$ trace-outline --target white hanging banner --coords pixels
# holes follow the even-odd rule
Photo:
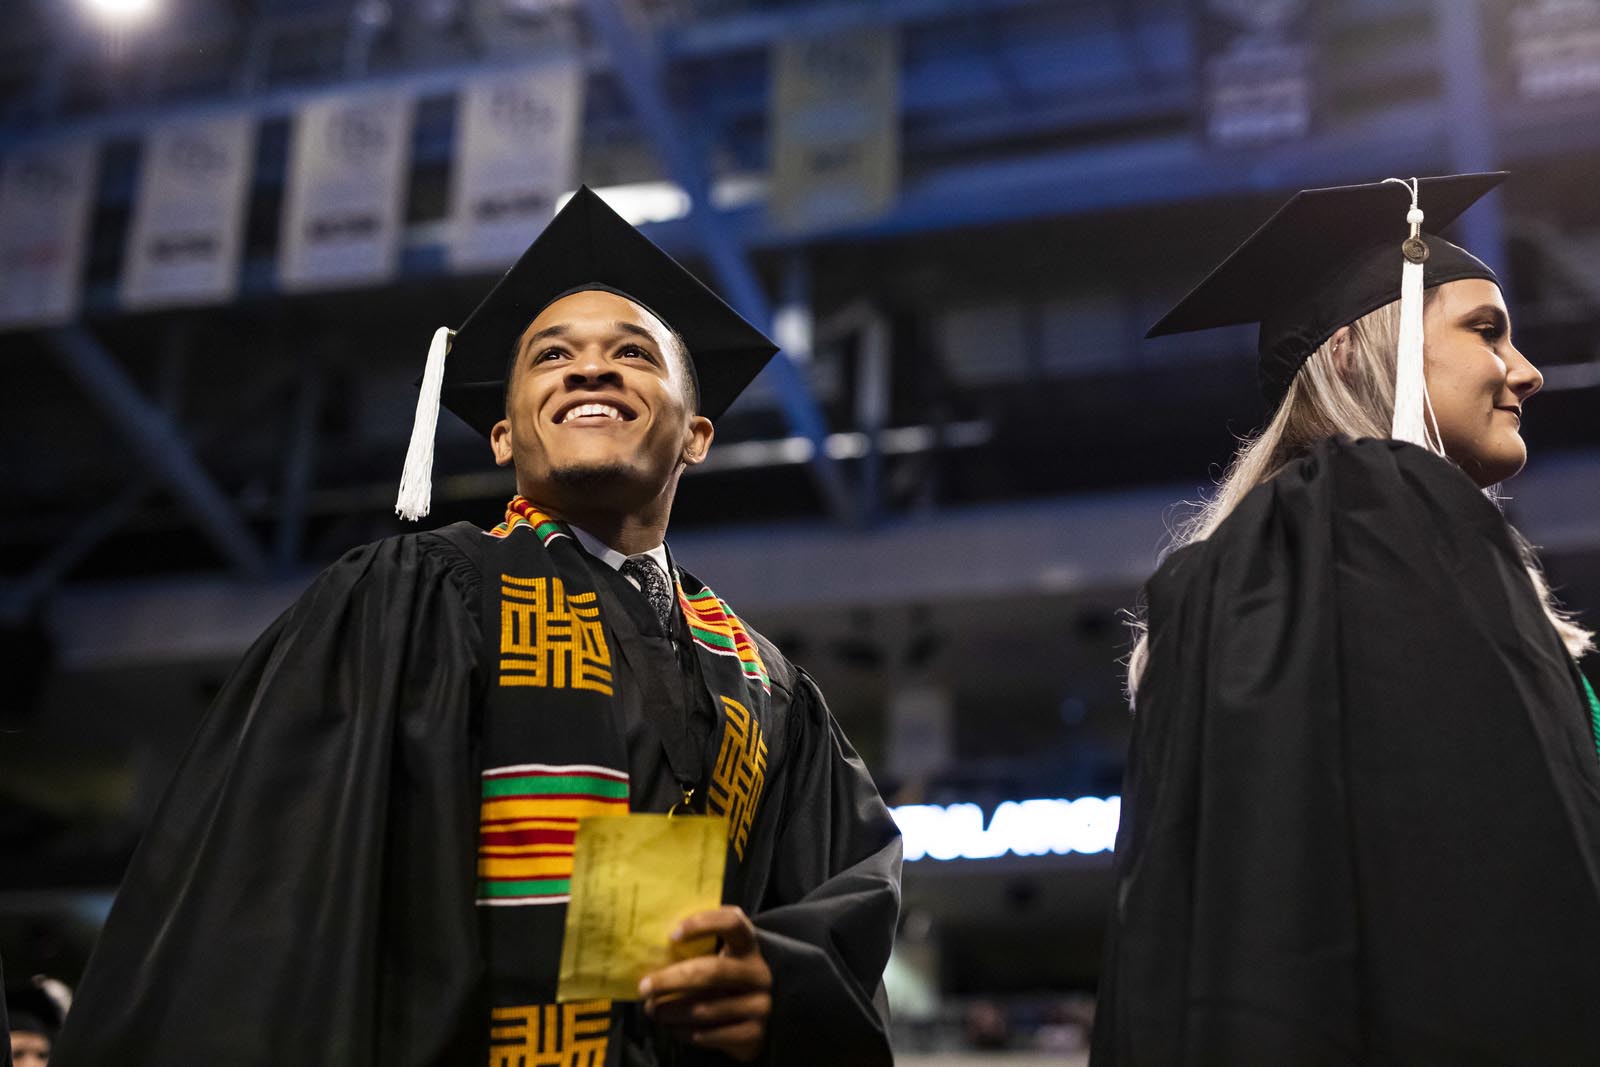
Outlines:
[[[88,236],[89,210],[96,179],[97,144],[76,139],[23,148],[0,163],[0,327],[52,325],[70,320],[77,312]]]
[[[468,83],[461,94],[459,135],[452,181],[451,226],[448,255],[451,268],[460,271],[503,268],[513,262],[542,230],[553,214],[558,196],[575,185],[584,91],[584,72],[581,64],[562,62],[515,73],[490,76]]]
[[[287,291],[384,281],[397,269],[410,148],[413,99],[400,91],[328,96],[306,104],[297,116],[290,148],[288,178],[281,234],[279,281]]]
[[[1539,103],[1578,99],[1600,95],[1600,0],[1517,0],[1506,13],[1508,32],[1496,33],[1491,39],[1509,41],[1517,95],[1524,101]]]
[[[1195,31],[1200,56],[1201,118],[1207,141],[1218,146],[1254,145],[1305,138],[1312,130],[1315,117],[1315,94],[1313,33],[1315,26],[1310,0],[1194,0],[1197,19]]]
[[[246,201],[254,155],[254,119],[247,114],[176,122],[152,130],[145,142],[138,196],[133,215],[121,286],[121,301],[125,307],[138,308],[226,301],[236,296],[244,230]]]
[[[897,32],[888,26],[842,34],[782,39],[773,49],[772,129],[773,217],[786,229],[819,228],[868,220],[890,208],[898,193],[900,161],[899,138],[900,51]]]

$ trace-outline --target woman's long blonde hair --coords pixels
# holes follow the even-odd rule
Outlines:
[[[1352,438],[1389,438],[1394,401],[1394,379],[1400,320],[1399,303],[1393,302],[1352,323],[1343,342],[1348,358],[1342,366],[1336,361],[1333,337],[1319,346],[1294,377],[1273,418],[1257,436],[1244,440],[1213,494],[1193,507],[1193,513],[1177,525],[1164,555],[1209,537],[1251,490],[1271,479],[1293,460],[1321,440],[1340,434]],[[1576,659],[1594,648],[1593,635],[1559,606],[1545,578],[1533,547],[1513,529],[1513,535],[1529,576],[1549,618],[1570,654]],[[1131,621],[1136,640],[1128,661],[1127,692],[1133,700],[1148,659],[1148,625],[1141,606]],[[1434,427],[1429,425],[1427,447],[1440,456],[1445,454]],[[1435,290],[1427,291],[1424,302],[1430,302]]]

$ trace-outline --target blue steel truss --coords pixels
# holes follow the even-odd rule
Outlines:
[[[772,301],[757,269],[757,256],[789,262],[813,249],[1109,212],[1133,212],[1370,178],[1587,158],[1600,149],[1600,102],[1534,109],[1496,93],[1481,4],[1455,0],[1350,0],[1319,5],[1321,110],[1311,137],[1269,147],[1220,149],[1203,143],[1196,119],[1196,44],[1191,5],[1183,0],[844,0],[741,3],[723,0],[223,0],[167,0],[167,24],[113,39],[88,27],[64,2],[35,0],[13,6],[0,57],[0,153],[71,130],[100,136],[106,149],[96,206],[98,238],[111,250],[89,272],[84,310],[93,322],[116,321],[117,249],[136,188],[141,134],[169,117],[245,108],[259,120],[252,200],[258,209],[282,196],[288,124],[300,102],[341,86],[402,86],[420,101],[411,160],[414,177],[448,175],[454,152],[456,95],[466,79],[559,51],[581,55],[588,77],[583,156],[611,182],[669,180],[688,190],[694,211],[645,228],[663,247],[707,263],[716,284],[755,321],[770,322]],[[894,207],[878,218],[832,229],[775,227],[761,197],[726,211],[709,207],[710,192],[721,180],[762,178],[767,168],[770,47],[797,34],[839,35],[888,22],[901,38],[902,186]],[[198,464],[170,448],[183,438],[161,410],[120,389],[97,398],[147,455],[164,456],[155,474],[189,504],[223,556],[245,571],[259,569],[269,554],[239,533],[239,522]],[[818,495],[839,520],[873,512],[875,501],[855,499],[824,445],[830,428],[797,367],[778,364],[780,408],[791,435],[809,441]],[[439,213],[413,203],[396,285],[442,279],[446,272]],[[298,515],[311,486],[312,441],[300,440],[289,453],[284,512],[271,555],[281,568],[299,553]],[[239,301],[248,305],[276,295],[272,240],[247,252]],[[1468,244],[1504,265],[1504,225],[1495,197],[1470,215]],[[52,346],[75,374],[92,358],[114,363],[80,329]],[[305,384],[293,423],[314,436],[320,394]],[[424,22],[424,8],[443,13],[437,27]]]

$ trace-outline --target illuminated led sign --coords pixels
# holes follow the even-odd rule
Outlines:
[[[1120,818],[1121,797],[1062,799],[1035,799],[1001,802],[985,827],[981,806],[969,802],[949,805],[902,805],[891,810],[903,835],[905,860],[913,861],[927,857],[938,860],[996,858],[1010,853],[1019,856],[1094,854],[1112,850]]]

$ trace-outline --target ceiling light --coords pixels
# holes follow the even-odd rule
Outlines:
[[[148,17],[156,8],[156,0],[80,0],[83,6],[93,14],[106,21],[125,24],[142,20]]]

